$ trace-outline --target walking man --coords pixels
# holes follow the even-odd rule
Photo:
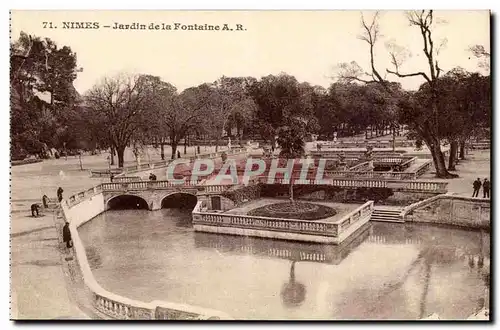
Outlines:
[[[478,179],[474,181],[473,186],[473,193],[472,197],[478,197],[479,192],[481,185],[481,183],[480,178],[476,178]]]
[[[48,205],[49,199],[47,195],[43,195],[42,199],[43,205],[43,206],[46,210],[48,207]]]
[[[490,198],[490,181],[486,178],[485,178],[482,185],[483,187],[483,198]]]
[[[57,190],[57,195],[59,203],[61,202],[63,198],[62,193],[63,195],[63,190],[60,186]]]
[[[66,222],[63,228],[63,240],[66,244],[67,249],[68,248],[70,248],[73,246],[72,243],[71,233],[69,227],[69,222]]]

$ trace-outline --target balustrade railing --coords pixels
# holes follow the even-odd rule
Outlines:
[[[433,162],[429,160],[423,164],[416,170],[415,175],[415,179],[416,179],[423,175],[423,174],[429,170]]]
[[[356,188],[360,187],[369,188],[388,188],[399,189],[405,191],[420,191],[441,193],[446,192],[448,183],[444,181],[413,181],[407,180],[379,179],[348,178],[331,177],[326,179],[320,180],[308,179],[310,180],[294,180],[294,184],[309,184],[328,185],[340,187],[349,187]],[[268,183],[268,177],[266,176],[254,177],[253,182]],[[289,182],[283,178],[275,178],[273,182],[276,184],[288,184]],[[400,174],[404,175],[404,173],[394,173],[395,176]]]
[[[337,224],[333,223],[316,221],[313,222],[300,220],[275,218],[228,214],[212,213],[207,212],[203,213],[199,213],[200,217],[193,217],[193,224],[201,224],[221,226],[236,227],[255,229],[275,230],[287,232],[291,232],[335,237],[338,235]]]
[[[193,211],[193,224],[229,227],[234,227],[248,229],[273,230],[277,231],[295,233],[324,236],[337,237],[340,233],[359,220],[370,216],[373,211],[373,201],[369,201],[335,222],[321,221],[314,221],[314,222],[302,220],[265,217],[243,215],[225,214],[206,212],[201,211],[201,202],[198,203]]]
[[[126,177],[128,176],[122,176],[120,177],[115,177],[113,178],[113,182],[117,183],[128,182],[135,182],[143,180],[139,177],[135,176]]]
[[[392,140],[365,141],[354,142],[350,141],[348,142],[340,140],[336,143],[333,142],[321,143],[322,147],[333,148],[362,148],[368,145],[372,146],[376,148],[392,148],[393,144]],[[416,143],[413,141],[395,141],[395,148],[409,147],[413,147]]]

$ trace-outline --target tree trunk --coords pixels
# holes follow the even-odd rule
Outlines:
[[[290,179],[289,188],[289,195],[290,203],[294,203],[293,188],[293,175]]]
[[[115,151],[114,147],[111,147],[110,150],[110,165],[115,165],[114,159]]]
[[[450,152],[449,156],[448,169],[450,171],[454,171],[456,170],[455,165],[457,157],[458,146],[458,142],[455,140],[453,140],[450,144]]]
[[[171,141],[171,147],[172,151],[171,155],[171,159],[174,160],[176,156],[177,150],[177,146],[178,142],[173,139]]]
[[[123,168],[124,166],[124,155],[125,147],[117,147],[118,165],[119,168]]]
[[[185,136],[184,141],[184,150],[183,152],[185,156],[187,153],[187,136]]]
[[[218,152],[219,143],[219,139],[218,137],[215,141],[215,146],[216,144],[215,148],[215,152]]]
[[[162,140],[160,143],[160,149],[161,159],[164,160],[165,160],[164,146],[164,142]]]
[[[446,178],[455,177],[455,175],[450,174],[447,170],[443,153],[442,154],[440,142],[438,139],[433,139],[430,141],[425,140],[431,152],[433,158],[434,164],[436,171],[436,177],[441,178]]]
[[[461,140],[460,143],[460,145],[459,150],[460,148],[459,154],[460,152],[459,158],[462,160],[466,159],[465,158],[465,140]]]

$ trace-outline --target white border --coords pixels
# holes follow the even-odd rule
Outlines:
[[[498,12],[499,1],[487,0],[468,1],[462,0],[436,2],[435,0],[421,0],[417,2],[386,1],[356,1],[340,2],[312,0],[302,1],[291,0],[285,1],[258,0],[222,1],[213,0],[209,3],[201,0],[186,0],[171,2],[146,0],[136,1],[108,1],[104,0],[68,1],[56,0],[44,1],[43,5],[39,1],[11,0],[1,2],[2,10],[0,15],[3,29],[1,45],[3,46],[1,66],[2,72],[3,85],[1,90],[3,94],[3,106],[0,112],[0,122],[3,127],[0,131],[0,149],[2,156],[0,175],[1,199],[3,216],[0,222],[3,227],[0,231],[6,236],[1,240],[2,248],[2,259],[0,263],[2,268],[0,284],[0,310],[4,316],[3,320],[2,329],[14,327],[13,323],[7,321],[9,317],[9,253],[10,247],[8,233],[10,233],[9,222],[9,175],[9,133],[8,129],[9,117],[9,110],[8,51],[7,45],[9,36],[6,28],[8,24],[9,16],[8,9],[242,9],[310,9],[408,9],[412,8],[457,9],[490,9],[494,12]],[[312,326],[337,327],[354,326],[347,324],[326,324],[316,324]],[[500,127],[500,117],[497,113],[494,127]],[[272,325],[256,324],[251,324],[252,327],[269,327]],[[498,151],[498,142],[495,135],[495,155]],[[290,327],[290,324],[271,324],[275,326]],[[496,201],[500,197],[500,193],[492,195]],[[142,325],[133,324],[134,328],[146,328]],[[159,323],[152,326],[156,328],[165,327]],[[494,29],[495,44],[499,43]],[[495,95],[498,95],[498,84],[496,84]],[[427,327],[437,327],[437,325],[420,325]],[[120,327],[124,324],[105,325]],[[96,324],[84,325],[89,328]],[[385,323],[378,326],[386,326]],[[496,232],[493,237],[497,237]],[[71,324],[63,324],[67,326]]]

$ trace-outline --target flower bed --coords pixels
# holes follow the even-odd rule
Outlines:
[[[306,220],[318,220],[327,218],[333,216],[337,213],[336,210],[330,207],[323,205],[311,203],[294,201],[296,202],[275,203],[263,206],[250,211],[247,215],[291,219]]]

